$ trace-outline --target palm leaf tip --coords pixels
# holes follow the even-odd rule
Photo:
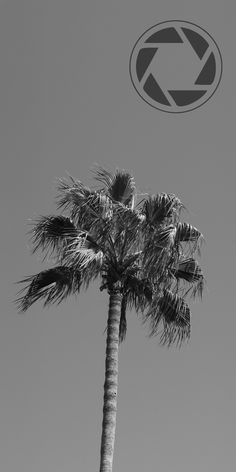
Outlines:
[[[106,169],[100,166],[96,166],[98,167],[94,170],[93,171],[95,179],[96,180],[104,185],[108,190],[112,184],[113,178],[113,174]]]
[[[198,297],[202,298],[204,289],[205,287],[205,279],[203,275],[201,275],[201,276],[193,288],[192,292],[192,296],[195,298],[196,296],[200,296]]]
[[[20,281],[19,283],[27,283],[26,287],[21,290],[18,294],[22,294],[16,301],[20,312],[25,312],[32,304],[41,299],[44,299],[44,306],[53,303],[59,303],[70,294],[73,293],[79,292],[81,281],[81,274],[66,267],[62,266],[59,266],[54,268],[43,271],[38,274],[28,277]]]

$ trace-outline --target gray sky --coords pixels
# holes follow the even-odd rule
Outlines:
[[[65,176],[67,172],[90,185],[92,163],[129,169],[133,172],[139,190],[152,193],[164,192],[177,194],[189,209],[184,218],[203,232],[206,240],[201,260],[208,284],[203,301],[192,305],[192,341],[181,350],[161,348],[157,339],[148,340],[147,332],[133,312],[128,315],[128,337],[120,350],[120,363],[117,430],[113,472],[126,471],[160,470],[164,472],[219,472],[233,469],[236,461],[235,442],[236,417],[235,342],[235,171],[236,73],[235,30],[236,6],[233,1],[185,1],[83,0],[1,0],[0,5],[0,127],[1,171],[0,180],[1,232],[0,423],[0,465],[3,472],[35,472],[98,471],[102,410],[105,340],[105,331],[108,297],[94,286],[76,299],[72,298],[58,307],[43,310],[41,304],[34,305],[25,315],[18,315],[12,302],[17,289],[13,282],[46,268],[37,255],[32,257],[27,236],[29,218],[55,212],[55,178]],[[160,21],[179,19],[191,21],[206,29],[216,40],[221,50],[224,66],[222,81],[216,93],[205,105],[189,113],[170,115],[154,109],[141,100],[132,86],[128,69],[129,57],[134,43],[146,29]]]

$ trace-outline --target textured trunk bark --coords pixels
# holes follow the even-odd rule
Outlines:
[[[119,328],[121,309],[121,303],[122,297],[119,291],[114,291],[110,293],[109,308],[107,327],[106,356],[105,367],[104,399],[103,410],[103,418],[101,444],[100,467],[100,472],[112,472],[112,468],[114,448],[116,423],[117,401],[118,377],[118,359],[119,337]]]

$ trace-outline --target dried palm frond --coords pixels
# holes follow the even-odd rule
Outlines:
[[[125,296],[123,294],[121,305],[121,312],[119,330],[119,341],[120,343],[124,341],[126,336],[127,330],[127,321],[126,316],[127,300]]]
[[[20,311],[24,312],[34,303],[38,300],[45,299],[44,306],[54,303],[59,303],[69,295],[73,293],[78,293],[81,285],[81,273],[70,268],[62,266],[58,266],[44,271],[43,271],[36,275],[30,276],[20,281],[19,283],[25,283],[28,285],[20,291],[19,294],[24,293],[24,295],[20,296],[16,301]]]

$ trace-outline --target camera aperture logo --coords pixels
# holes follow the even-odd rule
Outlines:
[[[215,41],[205,30],[190,22],[177,20],[161,22],[150,28],[140,36],[133,49],[130,58],[130,76],[135,89],[142,99],[154,108],[171,113],[181,113],[196,109],[208,101],[216,91],[220,82],[222,74],[222,59],[220,51]]]

